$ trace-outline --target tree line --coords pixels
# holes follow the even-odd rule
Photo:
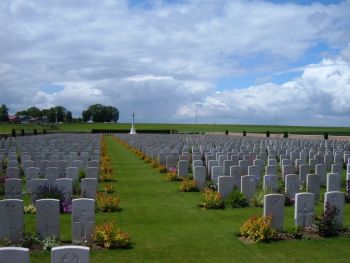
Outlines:
[[[82,117],[73,118],[72,112],[68,110],[62,106],[58,106],[52,107],[48,109],[41,109],[33,106],[25,110],[20,111],[16,112],[15,116],[29,116],[33,118],[38,118],[39,120],[51,122],[80,122],[84,121],[85,122],[89,121],[98,122],[117,122],[119,119],[119,110],[115,107],[111,106],[107,106],[100,104],[95,104],[90,106],[82,112]],[[0,107],[0,122],[9,122],[9,108],[3,103]]]

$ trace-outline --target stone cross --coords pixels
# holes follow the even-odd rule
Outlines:
[[[130,132],[130,134],[136,134],[136,131],[134,127],[134,123],[135,113],[133,113],[132,116],[132,126]]]

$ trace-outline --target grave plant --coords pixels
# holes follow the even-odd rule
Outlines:
[[[348,203],[350,203],[350,180],[347,180],[346,183],[346,188],[345,197],[345,201]]]
[[[163,179],[164,179],[164,181],[170,182],[174,181],[178,181],[180,180],[177,176],[177,171],[176,167],[170,167],[168,170],[168,171],[165,175]]]
[[[36,208],[33,204],[29,204],[29,205],[24,206],[24,213],[27,214],[36,214]]]
[[[249,206],[249,205],[245,197],[240,191],[236,190],[235,190],[231,192],[229,196],[225,202],[225,207],[236,208],[240,208]]]
[[[249,219],[241,226],[240,230],[240,234],[241,236],[249,239],[256,242],[269,242],[269,241],[277,239],[278,236],[278,232],[274,229],[272,227],[272,217],[270,216],[254,216]]]
[[[251,198],[250,204],[251,206],[256,207],[263,207],[264,201],[264,197],[265,195],[273,193],[273,191],[272,190],[268,188],[269,189],[262,190],[264,189],[260,189],[256,191],[255,192],[252,199]]]
[[[185,192],[197,192],[199,191],[196,186],[196,184],[194,180],[189,178],[186,178],[181,182],[180,187],[180,191]]]
[[[5,193],[5,181],[6,177],[2,175],[0,177],[0,195],[4,195]]]
[[[217,184],[216,184],[211,181],[206,181],[204,185],[204,189],[210,189],[214,191],[215,191],[219,190],[217,188]]]
[[[104,223],[95,227],[94,236],[94,242],[102,247],[109,249],[118,249],[123,248],[121,249],[128,248],[130,245],[130,235],[127,233],[121,230],[112,222],[106,222]]]
[[[97,211],[106,212],[113,212],[120,211],[121,209],[120,204],[120,200],[118,197],[110,195],[100,192],[97,196],[97,204],[96,209]]]
[[[328,136],[328,132],[325,132],[324,135],[324,140],[328,140],[329,134]]]
[[[332,206],[328,203],[326,203],[324,211],[321,216],[315,218],[315,224],[319,235],[323,237],[330,237],[337,236],[341,233],[342,229],[342,228],[336,221],[336,215],[340,212],[337,208]]]
[[[221,209],[225,208],[225,204],[221,195],[221,194],[211,189],[207,188],[205,188],[203,192],[203,202],[201,206],[202,206],[208,209]]]
[[[105,184],[104,187],[105,192],[108,193],[113,193],[114,191],[113,185],[111,184]]]

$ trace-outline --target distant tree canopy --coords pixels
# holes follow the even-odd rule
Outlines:
[[[99,104],[90,105],[88,109],[83,111],[82,113],[83,121],[87,121],[91,120],[95,122],[117,122],[119,119],[119,113],[118,109],[112,106],[106,106]]]
[[[42,112],[39,108],[35,107],[31,107],[26,110],[20,111],[16,113],[17,116],[22,115],[27,115],[33,117],[42,117]]]
[[[57,115],[57,121],[59,122],[63,122],[63,121],[67,122],[71,122],[73,120],[72,115],[72,113],[62,106],[56,106],[48,109],[44,109],[40,110],[39,108],[35,107],[31,107],[27,109],[22,111],[18,111],[16,114],[17,116],[22,115],[27,115],[33,117],[37,117],[41,118],[45,116],[46,116],[48,121],[51,122],[55,122],[56,120],[56,113]]]
[[[9,118],[8,111],[9,110],[8,107],[4,104],[2,104],[0,107],[0,120],[1,122],[5,122],[8,121],[8,116]]]
[[[73,121],[73,119],[71,111],[67,111],[65,117],[65,122],[69,122],[68,123]]]
[[[42,110],[42,114],[43,116],[47,116],[48,121],[51,122],[55,122],[56,120],[56,113],[57,115],[57,120],[58,122],[62,122],[66,119],[65,118],[67,111],[65,107],[61,106],[56,106],[48,109],[44,109]]]

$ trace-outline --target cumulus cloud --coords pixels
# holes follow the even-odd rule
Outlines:
[[[325,112],[321,105],[318,114],[319,121],[327,115],[336,117],[347,112],[347,96],[340,96],[341,92],[332,88],[336,86],[346,93],[346,86],[340,87],[349,63],[349,48],[345,43],[350,43],[349,24],[350,2],[346,1],[332,5],[319,4],[299,5],[291,3],[277,4],[266,1],[192,0],[169,3],[162,1],[147,1],[146,5],[131,5],[127,0],[115,1],[108,0],[92,1],[51,0],[49,5],[42,1],[26,0],[2,0],[0,4],[0,25],[2,29],[0,36],[0,89],[2,94],[0,102],[8,104],[12,112],[31,106],[48,107],[54,105],[62,105],[73,111],[76,116],[91,103],[101,103],[115,105],[120,109],[122,121],[128,120],[131,113],[135,110],[140,121],[171,122],[177,121],[186,122],[193,121],[193,111],[201,112],[202,122],[239,121],[268,122],[269,111],[279,111],[281,116],[287,111],[287,102],[291,104],[289,109],[301,113],[299,104],[305,101],[304,112],[310,109],[316,113],[316,102],[309,104],[310,93],[315,92],[320,100],[331,92],[322,86],[327,86],[338,99],[331,102],[324,100],[331,112]],[[280,85],[258,81],[262,85],[238,90],[224,90],[217,94],[217,82],[221,78],[286,70],[295,62],[320,43],[334,49],[342,49],[339,60],[325,60],[320,64],[307,67],[300,79]],[[62,91],[49,94],[39,88],[45,83],[63,85]],[[335,65],[339,68],[340,75],[321,77],[324,72]],[[303,122],[302,115],[294,114],[294,122]],[[285,122],[293,122],[292,117],[286,117]],[[246,64],[247,59],[257,62]],[[234,117],[239,113],[242,118]],[[269,80],[269,76],[260,79]],[[293,95],[296,101],[291,103]],[[314,76],[307,76],[313,72]]]
[[[201,118],[218,122],[243,123],[264,123],[275,124],[276,114],[279,124],[326,125],[350,125],[350,121],[348,117],[350,113],[350,64],[346,63],[341,57],[334,59],[325,59],[320,63],[307,66],[300,77],[280,85],[270,83],[254,86],[244,89],[228,90],[210,95],[200,102],[182,106],[175,115],[185,118],[193,117],[196,111]]]

